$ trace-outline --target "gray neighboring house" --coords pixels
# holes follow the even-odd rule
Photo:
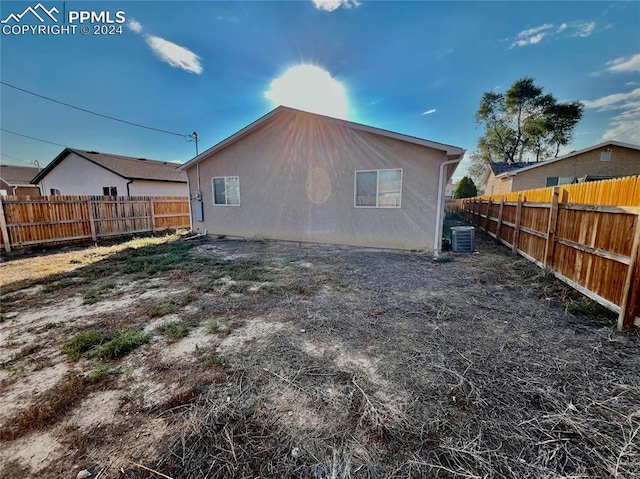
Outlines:
[[[178,169],[187,173],[192,204],[192,225],[194,231],[217,235],[388,248],[436,251],[440,249],[445,192],[445,187],[465,152],[461,148],[281,106],[184,164]]]
[[[29,167],[9,165],[0,165],[0,196],[8,196],[23,195],[40,196],[40,189],[29,182],[41,171],[35,167]]]
[[[48,195],[126,196],[184,196],[188,195],[186,175],[176,169],[181,163],[166,162],[70,148],[66,148],[30,182],[34,184],[39,184],[43,194]]]

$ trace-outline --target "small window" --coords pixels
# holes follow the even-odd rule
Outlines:
[[[0,189],[0,196],[8,196],[7,190],[5,189]]]
[[[601,152],[600,161],[610,161],[611,159],[611,150],[609,149]]]
[[[107,187],[103,187],[103,196],[118,196],[117,193],[117,187],[113,186],[109,186]]]
[[[212,178],[213,195],[214,205],[239,206],[240,204],[239,177],[224,177]]]
[[[565,177],[547,177],[546,181],[546,185],[547,187],[551,186],[555,186],[567,184],[573,184],[575,181],[575,177],[571,176],[571,177],[567,176]]]
[[[384,170],[356,171],[355,176],[355,207],[388,208],[401,208],[402,169]]]
[[[59,195],[61,195],[61,191],[59,189],[55,188],[51,188],[50,191],[50,195],[54,196]]]

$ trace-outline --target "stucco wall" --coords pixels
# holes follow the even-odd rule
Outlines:
[[[200,179],[204,205],[204,222],[192,221],[195,231],[207,229],[209,233],[252,238],[263,238],[406,249],[433,250],[439,164],[447,159],[444,152],[348,128],[324,121],[308,114],[286,113],[277,116],[254,132],[200,163]],[[356,170],[403,168],[402,200],[401,209],[354,208],[354,179]],[[240,185],[240,206],[213,206],[212,177],[238,176]],[[193,197],[197,188],[196,167],[190,167],[188,173]]]
[[[73,153],[70,153],[54,168],[49,172],[41,183],[42,194],[49,195],[52,188],[59,189],[61,195],[102,195],[104,186],[113,186],[117,187],[118,195],[126,196],[126,188],[127,180],[103,168],[80,157]]]
[[[129,187],[131,196],[187,196],[188,194],[187,183],[175,183],[171,182],[149,181],[135,180]],[[126,189],[123,194],[126,194]]]
[[[546,187],[546,177],[572,176],[578,178],[588,175],[601,176],[623,176],[640,174],[640,151],[617,146],[610,146],[594,150],[559,161],[517,173],[513,179],[513,191],[519,191]],[[611,161],[600,161],[600,155],[607,148],[611,148]]]
[[[484,194],[489,195],[500,195],[508,193],[512,191],[512,177],[502,178],[498,178],[491,172],[487,181]]]

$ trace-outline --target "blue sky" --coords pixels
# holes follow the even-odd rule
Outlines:
[[[314,100],[311,104],[337,111],[350,120],[473,150],[482,131],[474,124],[474,115],[483,91],[504,91],[515,80],[528,75],[562,101],[582,100],[587,107],[572,144],[560,154],[610,139],[640,144],[640,2],[404,2],[353,0],[297,1],[231,2],[80,2],[42,1],[43,7],[68,15],[70,11],[108,12],[112,20],[119,10],[126,19],[121,34],[103,35],[1,34],[1,81],[68,103],[135,123],[183,134],[198,131],[201,152],[274,108],[277,102]],[[181,138],[107,120],[37,98],[3,85],[0,90],[1,128],[72,147],[168,161],[188,161],[195,153],[194,145]],[[1,163],[24,165],[36,160],[45,165],[61,151],[61,147],[1,132]],[[0,15],[3,19],[39,2],[1,2]],[[23,17],[20,24],[41,24],[29,13]],[[314,65],[312,69],[294,69],[301,65]],[[17,25],[14,18],[3,25]],[[465,173],[463,164],[455,176]]]

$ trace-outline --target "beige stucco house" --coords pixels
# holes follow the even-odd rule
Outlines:
[[[18,195],[31,195],[40,196],[40,191],[38,187],[30,184],[31,179],[39,173],[39,169],[34,167],[7,165],[0,165],[0,195],[5,196],[9,195],[13,196]]]
[[[614,141],[608,141],[546,161],[533,163],[491,163],[485,174],[485,194],[490,195],[506,194],[510,192],[541,188],[558,185],[635,175],[640,175],[640,146]]]
[[[188,195],[186,174],[175,169],[181,164],[110,154],[69,148],[66,148],[30,182],[39,185],[43,195],[129,196],[184,196]]]
[[[465,153],[461,148],[281,106],[178,168],[187,172],[192,203],[192,226],[194,231],[219,235],[403,249],[432,250],[440,248],[445,186]]]

